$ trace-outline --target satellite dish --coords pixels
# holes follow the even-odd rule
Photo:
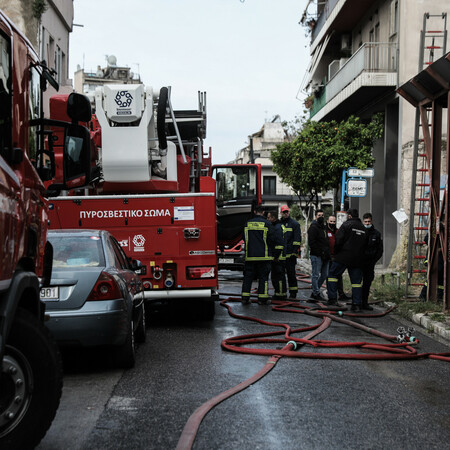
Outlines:
[[[107,58],[107,62],[109,66],[116,66],[117,64],[117,58],[113,55],[109,55]]]

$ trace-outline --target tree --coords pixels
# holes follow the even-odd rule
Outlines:
[[[374,161],[372,154],[373,143],[383,135],[383,114],[376,114],[368,124],[361,123],[358,117],[352,116],[339,123],[335,121],[327,122],[318,122],[307,120],[293,141],[277,145],[277,149],[272,152],[271,158],[274,164],[273,171],[301,197],[305,195],[308,199],[307,203],[318,205],[318,197],[320,193],[334,188],[338,189],[341,183],[342,170],[351,167],[362,169],[372,166]]]

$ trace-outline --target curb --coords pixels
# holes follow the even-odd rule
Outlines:
[[[423,327],[428,331],[430,331],[447,340],[450,341],[450,329],[446,329],[444,324],[440,322],[433,321],[424,313],[411,314],[411,320],[415,323]]]
[[[442,338],[450,342],[450,329],[446,325],[441,322],[434,321],[425,313],[414,313],[410,310],[408,314],[408,319],[414,323],[420,326],[427,331],[433,333]],[[397,305],[395,303],[385,302],[384,301],[384,305],[389,307]]]

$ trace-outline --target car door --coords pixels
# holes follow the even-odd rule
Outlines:
[[[140,292],[142,288],[141,283],[140,277],[132,270],[127,258],[124,252],[121,247],[117,241],[111,234],[109,240],[117,262],[117,269],[121,276],[125,281],[131,295],[134,298],[136,294]]]

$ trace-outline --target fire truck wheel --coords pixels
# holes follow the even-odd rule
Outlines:
[[[58,408],[62,390],[62,369],[61,358],[57,347],[46,327],[29,311],[19,308],[6,344],[6,350],[2,365],[2,371],[0,381],[0,448],[11,449],[28,449],[35,448],[44,436],[51,424]]]
[[[144,343],[146,340],[146,317],[145,304],[143,301],[141,308],[140,307],[141,310],[139,314],[140,315],[138,325],[136,329],[135,335],[137,343]]]
[[[119,367],[127,369],[134,367],[135,361],[135,355],[136,351],[135,342],[135,335],[134,324],[133,320],[130,320],[129,328],[125,342],[121,345],[115,348],[115,359],[116,363]]]

